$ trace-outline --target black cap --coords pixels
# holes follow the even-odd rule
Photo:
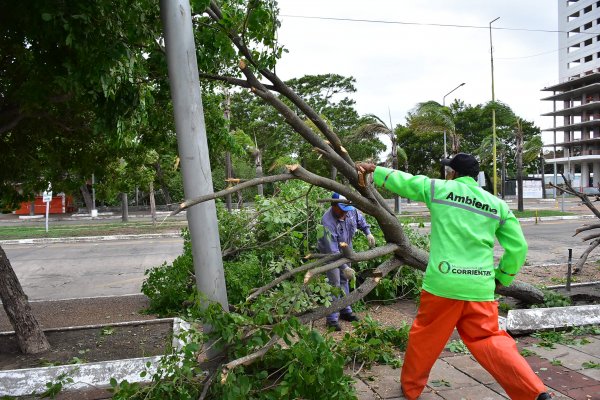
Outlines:
[[[464,176],[468,176],[475,177],[479,172],[479,163],[473,155],[464,153],[457,153],[454,157],[441,160],[442,165],[451,167],[455,171]]]

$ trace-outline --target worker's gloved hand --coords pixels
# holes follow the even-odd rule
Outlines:
[[[355,273],[354,269],[348,267],[342,270],[342,272],[343,276],[349,281],[353,279],[355,277]]]
[[[368,234],[367,237],[369,247],[371,248],[375,247],[376,243],[375,237],[371,234]]]

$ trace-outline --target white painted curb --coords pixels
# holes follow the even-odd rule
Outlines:
[[[98,362],[83,364],[0,371],[0,396],[22,396],[43,393],[47,388],[45,383],[55,381],[60,375],[64,374],[73,379],[73,383],[64,386],[63,391],[86,389],[93,387],[110,387],[110,378],[114,378],[118,381],[126,380],[130,382],[146,383],[151,381],[159,363],[164,356],[155,356]],[[189,330],[190,324],[178,318],[173,318],[173,347],[180,350],[184,344],[177,336],[182,332]],[[127,324],[146,323],[155,323],[160,320],[148,320],[144,321],[135,321],[118,324],[106,324],[100,326],[115,326]],[[146,376],[142,378],[139,374],[146,369],[148,369]],[[86,327],[68,327],[67,329],[77,329]],[[150,367],[145,366],[150,362]]]

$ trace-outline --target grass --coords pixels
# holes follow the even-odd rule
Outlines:
[[[38,238],[51,238],[70,237],[93,236],[115,235],[124,234],[146,234],[170,232],[176,232],[188,224],[184,221],[166,221],[163,223],[157,222],[155,226],[151,222],[145,221],[123,223],[121,222],[100,223],[88,222],[90,223],[81,222],[74,224],[49,223],[49,232],[45,232],[45,224],[35,225],[0,226],[0,240],[12,240]]]
[[[521,212],[517,210],[513,210],[514,215],[518,218],[529,218],[536,217],[561,216],[565,216],[576,215],[572,213],[551,210],[525,210]]]

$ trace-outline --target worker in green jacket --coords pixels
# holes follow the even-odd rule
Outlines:
[[[455,327],[466,345],[476,359],[498,381],[512,400],[536,400],[550,399],[542,382],[519,353],[513,339],[498,326],[498,306],[494,296],[496,284],[509,285],[525,261],[527,245],[518,221],[505,202],[479,187],[476,181],[480,164],[471,154],[459,153],[452,158],[441,160],[448,172],[446,180],[433,179],[420,175],[415,175],[366,163],[357,163],[357,171],[362,174],[373,173],[374,183],[406,198],[425,203],[431,214],[430,255],[423,282],[419,308],[411,329],[401,375],[401,388],[407,400],[417,399],[425,387],[431,368],[445,346]],[[494,239],[505,249],[497,268],[494,264]]]

